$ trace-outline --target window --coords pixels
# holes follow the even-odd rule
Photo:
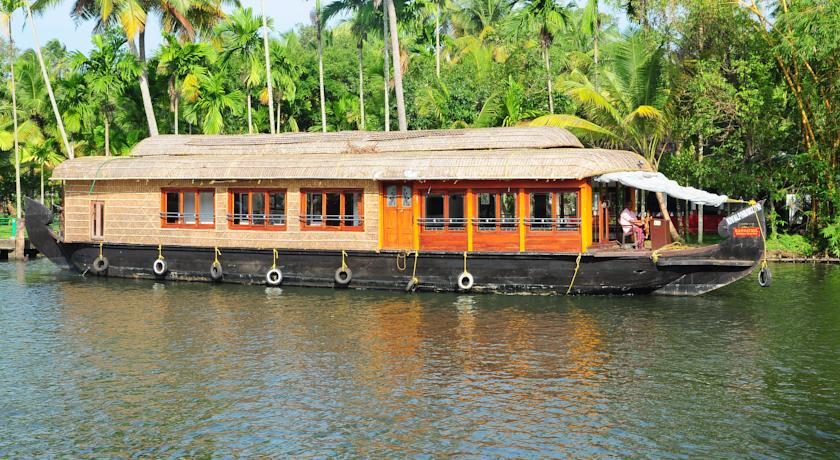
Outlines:
[[[465,197],[464,192],[458,191],[435,191],[429,193],[425,196],[423,205],[424,215],[420,222],[424,230],[431,231],[464,231],[466,222],[465,215]]]
[[[529,193],[530,216],[526,221],[529,231],[575,231],[579,228],[581,220],[578,214],[578,192],[566,192],[541,191]]]
[[[163,190],[161,220],[162,227],[191,228],[215,228],[215,212],[214,208],[215,192],[211,190],[201,190],[192,189],[188,190]]]
[[[104,239],[104,202],[99,201],[95,201],[91,203],[92,218],[91,221],[91,237],[95,240],[100,240]]]
[[[403,185],[399,188],[400,192],[400,204],[403,209],[412,207],[412,196],[413,194],[411,185]],[[388,185],[385,192],[386,204],[387,207],[397,207],[397,197],[398,185]]]
[[[478,215],[477,223],[479,231],[517,231],[518,227],[517,214],[516,210],[517,206],[516,192],[480,192],[476,194]]]
[[[412,187],[408,185],[403,185],[402,188],[401,199],[402,197],[402,208],[410,208],[412,205],[412,195],[413,197]]]
[[[229,209],[234,213],[228,214],[227,219],[231,228],[238,229],[271,230],[286,230],[286,190],[230,190],[229,195]]]
[[[359,190],[310,190],[301,192],[304,202],[302,208],[307,211],[301,218],[304,224],[303,228],[309,230],[363,230],[363,192]]]

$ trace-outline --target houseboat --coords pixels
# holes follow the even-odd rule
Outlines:
[[[704,293],[744,277],[759,265],[764,253],[764,218],[761,204],[748,205],[720,223],[721,244],[700,248],[629,249],[616,219],[625,195],[639,208],[646,177],[661,180],[642,156],[626,151],[586,148],[568,131],[550,126],[435,131],[303,133],[273,135],[159,136],[144,139],[126,157],[80,157],[57,166],[51,179],[65,184],[59,233],[48,228],[54,213],[35,201],[28,199],[26,225],[32,244],[59,266],[87,274],[117,277],[376,289],[573,294],[641,293],[692,295]]]

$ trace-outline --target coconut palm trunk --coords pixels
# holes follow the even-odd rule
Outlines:
[[[26,10],[33,36],[34,49],[39,62],[45,84],[49,97],[56,121],[67,154],[70,159],[74,159],[74,153],[66,132],[61,115],[59,111],[46,66],[44,60],[39,42],[37,31],[31,8],[26,3]]]
[[[661,212],[669,227],[672,239],[676,241],[681,239],[679,233],[675,227],[671,219],[670,214],[668,210],[667,204],[667,200],[662,192],[657,192],[656,196]]]
[[[357,46],[358,50],[359,80],[359,93],[360,115],[360,130],[366,130],[365,121],[365,112],[364,89],[364,72],[363,49],[364,41],[360,39]]]
[[[15,247],[12,256],[15,259],[23,259],[25,246],[24,225],[22,210],[22,193],[20,169],[21,160],[18,133],[18,127],[14,62],[15,58],[14,43],[12,35],[11,14],[6,21],[8,40],[8,55],[10,66],[10,89],[12,101],[13,133],[13,137],[15,161],[15,180],[16,202],[15,213],[16,211],[17,228],[15,239]]]
[[[327,133],[327,127],[325,101],[324,77],[323,58],[322,30],[321,13],[320,0],[316,0],[316,9],[315,16],[319,65],[319,80],[320,104],[322,131]]]
[[[393,65],[395,88],[395,92],[397,100],[398,123],[400,131],[407,131],[407,126],[405,105],[403,89],[402,74],[398,33],[396,13],[393,0],[385,0],[388,15],[391,43],[391,49],[393,57]]]
[[[174,132],[176,135],[179,134],[179,98],[180,100],[179,94],[176,93],[173,103],[174,107]]]
[[[128,40],[129,50],[139,61],[141,65],[141,71],[138,78],[139,85],[150,136],[156,136],[159,134],[148,82],[148,74],[145,56],[145,31],[138,34],[139,49],[133,38]]]
[[[248,132],[249,134],[253,134],[253,130],[252,107],[252,95],[250,85],[247,89],[247,110]]]
[[[275,128],[275,119],[273,99],[272,76],[271,71],[269,49],[268,24],[265,12],[265,0],[261,1],[263,29],[263,38],[265,62],[268,100],[269,120],[270,133],[274,135],[277,131]],[[279,119],[279,110],[277,116]]]
[[[547,77],[547,88],[548,94],[549,110],[550,114],[554,114],[553,92],[552,81],[551,65],[549,51],[549,47],[547,41],[543,39],[541,41],[543,54]]]
[[[436,74],[437,78],[440,78],[441,64],[440,31],[440,17],[441,13],[440,0],[436,1],[435,29],[435,47],[436,69]]]
[[[104,118],[104,126],[105,134],[104,132],[105,142],[105,152],[106,156],[111,157],[110,140],[110,110],[106,107],[106,112]]]
[[[383,68],[384,86],[384,129],[386,132],[390,131],[390,77],[389,64],[389,33],[387,7],[383,1],[382,7],[383,9],[383,50],[384,64]]]

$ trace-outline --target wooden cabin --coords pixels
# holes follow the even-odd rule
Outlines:
[[[519,253],[525,252],[582,253],[593,243],[593,222],[599,227],[598,205],[593,206],[592,177],[611,172],[651,170],[644,158],[626,151],[585,148],[576,137],[563,129],[523,127],[440,131],[305,133],[275,135],[157,136],[141,141],[128,157],[86,157],[68,161],[57,167],[51,179],[64,181],[63,242],[262,249],[283,248],[369,251],[396,250]]]

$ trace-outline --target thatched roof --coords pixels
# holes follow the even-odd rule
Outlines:
[[[243,136],[160,136],[146,139],[136,146],[130,157],[85,157],[63,162],[53,173],[52,180],[198,179],[202,180],[261,179],[469,180],[540,179],[577,179],[618,171],[647,171],[651,168],[643,158],[631,152],[599,149],[584,149],[575,136],[563,129],[541,127],[537,128],[500,128],[439,131],[307,133]]]

